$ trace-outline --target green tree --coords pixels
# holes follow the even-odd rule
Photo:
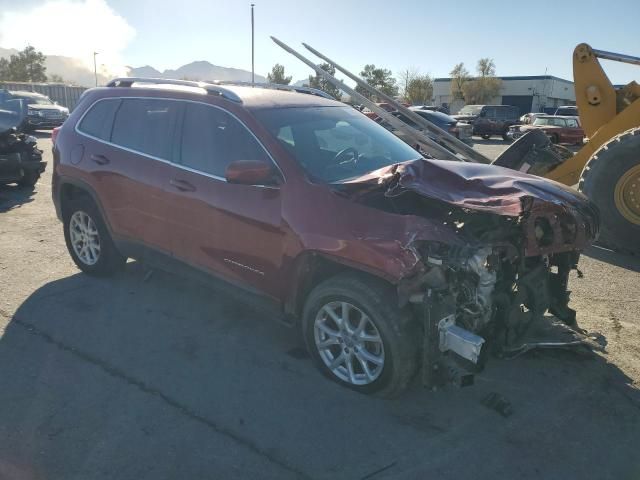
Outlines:
[[[433,96],[433,81],[429,75],[418,75],[409,80],[409,81],[404,94],[405,98],[409,103],[422,105],[430,103]]]
[[[455,65],[451,72],[449,73],[451,77],[451,85],[450,89],[452,100],[463,100],[465,99],[463,91],[464,84],[469,80],[469,73],[462,62]]]
[[[496,70],[494,60],[487,58],[481,58],[478,62],[476,69],[479,77],[467,82],[463,86],[464,99],[467,104],[483,104],[491,102],[495,97],[499,96],[502,84],[501,80],[495,77]]]
[[[63,77],[57,74],[52,74],[48,76],[48,81],[54,83],[65,83]]]
[[[269,83],[272,83],[285,85],[289,85],[292,79],[292,76],[285,76],[285,70],[283,65],[279,64],[275,64],[273,67],[271,72],[267,74],[267,79]]]
[[[6,68],[6,80],[14,81],[35,82],[44,82],[47,80],[46,73],[46,68],[44,64],[46,57],[41,52],[37,51],[31,46],[27,46],[24,50],[15,55],[11,55]],[[0,67],[0,74],[2,74],[2,67]]]
[[[333,85],[318,74],[314,76],[309,75],[308,87],[315,88],[321,90],[327,93],[336,99],[340,100],[341,96],[341,90]],[[335,76],[335,67],[327,63],[322,64],[318,65],[321,69],[333,76]]]
[[[394,96],[398,95],[398,87],[391,71],[383,68],[377,68],[372,64],[367,64],[360,73],[360,76],[371,86],[390,96]],[[372,95],[365,89],[357,85],[356,91],[361,94],[370,99],[372,98]]]
[[[0,58],[0,80],[9,80],[9,61],[5,58]]]

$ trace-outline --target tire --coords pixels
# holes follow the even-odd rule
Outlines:
[[[20,187],[33,188],[36,184],[40,177],[40,173],[36,171],[29,171],[24,174],[22,179],[17,182]]]
[[[490,139],[491,135],[487,134],[482,134],[481,137],[482,138],[486,140]]]
[[[405,389],[415,374],[418,365],[419,339],[419,328],[408,308],[399,309],[395,288],[382,281],[366,275],[349,273],[332,277],[315,287],[306,300],[303,312],[302,330],[308,350],[315,363],[325,376],[338,383],[361,393],[378,395],[384,397],[395,397]],[[360,314],[365,314],[370,323],[363,331],[370,338],[376,338],[376,331],[381,341],[360,343],[359,347],[348,343],[348,338],[337,339],[344,334],[321,336],[325,333],[319,329],[319,325],[338,327],[327,313],[325,307],[330,308],[334,313],[342,311],[340,306],[343,302],[350,305],[349,314],[351,330],[359,324]],[[349,347],[353,376],[358,377],[355,382],[338,375],[348,376],[347,363],[337,368],[337,374],[325,363],[343,354]],[[371,375],[368,379],[362,362],[363,349],[382,360],[381,365],[364,360]],[[318,349],[318,343],[330,339],[340,342],[322,350]],[[339,328],[330,328],[338,333]],[[381,344],[382,354],[379,349]]]
[[[554,144],[558,144],[559,142],[559,138],[557,134],[552,134],[550,137],[551,143]]]
[[[506,132],[502,134],[502,137],[503,141],[507,141],[507,142],[511,140],[508,136]]]
[[[85,273],[96,276],[109,276],[122,269],[127,259],[118,252],[113,242],[103,219],[97,207],[90,197],[83,195],[67,202],[63,207],[63,224],[65,241],[69,252],[75,264]],[[79,255],[72,243],[72,222],[76,227],[79,220],[84,225],[85,214],[90,220],[90,230],[98,232],[94,235],[86,235],[90,239],[85,239],[84,244],[93,243],[93,250],[87,245],[85,251],[89,257]],[[98,247],[96,256],[96,242]],[[87,242],[92,238],[93,242]],[[77,232],[83,233],[76,228]]]
[[[628,253],[640,254],[640,223],[634,223],[624,214],[616,204],[616,187],[621,179],[633,169],[637,172],[640,167],[640,128],[635,128],[618,135],[597,150],[586,165],[582,173],[578,189],[592,200],[598,207],[600,211],[601,228],[598,243],[613,249]],[[636,203],[634,209],[640,204]]]

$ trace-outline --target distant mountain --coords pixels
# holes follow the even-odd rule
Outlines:
[[[146,65],[146,66],[135,68],[131,67],[127,67],[128,72],[130,76],[142,77],[147,78],[162,78],[162,73],[154,68],[150,66]]]
[[[149,66],[134,68],[129,68],[129,75],[137,77],[148,77],[165,78],[184,79],[202,81],[212,81],[216,80],[223,81],[238,81],[247,82],[251,81],[251,72],[245,70],[214,65],[207,61],[197,61],[184,65],[174,70],[169,69],[161,72]],[[256,74],[254,79],[258,82],[266,82],[266,78]]]
[[[93,70],[89,69],[82,61],[76,58],[54,55],[48,55],[45,61],[46,75],[58,75],[63,78],[65,82],[77,85],[90,87],[95,85],[95,78]],[[12,55],[17,54],[19,50],[0,48],[0,58],[8,58]],[[106,83],[109,79],[105,76],[98,74],[98,80],[101,84]]]
[[[223,81],[238,81],[247,82],[251,81],[251,72],[245,70],[218,66],[206,61],[196,61],[172,70],[161,72],[151,66],[147,65],[140,67],[125,67],[129,76],[149,78],[169,78],[208,81],[218,80]],[[94,71],[77,58],[54,55],[47,55],[45,63],[47,75],[59,75],[68,83],[89,87],[95,85]],[[19,52],[14,49],[0,48],[0,58],[7,58],[11,55]],[[98,74],[98,84],[105,84],[111,79],[109,76]],[[266,82],[266,77],[255,74],[255,82]]]

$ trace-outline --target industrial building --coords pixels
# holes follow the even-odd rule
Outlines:
[[[518,106],[521,114],[531,112],[540,112],[563,105],[575,105],[575,94],[573,82],[568,80],[548,75],[540,76],[511,76],[499,77],[502,81],[500,96],[487,103]],[[463,100],[452,102],[451,89],[451,78],[435,78],[433,85],[433,104],[439,106],[445,106],[449,108],[451,113],[456,113],[464,104]]]

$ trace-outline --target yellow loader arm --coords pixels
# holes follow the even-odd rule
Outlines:
[[[578,183],[582,170],[596,151],[615,136],[640,125],[640,85],[633,81],[624,87],[616,90],[603,70],[598,58],[640,65],[640,58],[592,49],[589,45],[583,43],[576,47],[573,54],[573,66],[576,101],[582,126],[589,140],[577,154],[544,175],[547,178],[569,185]]]

